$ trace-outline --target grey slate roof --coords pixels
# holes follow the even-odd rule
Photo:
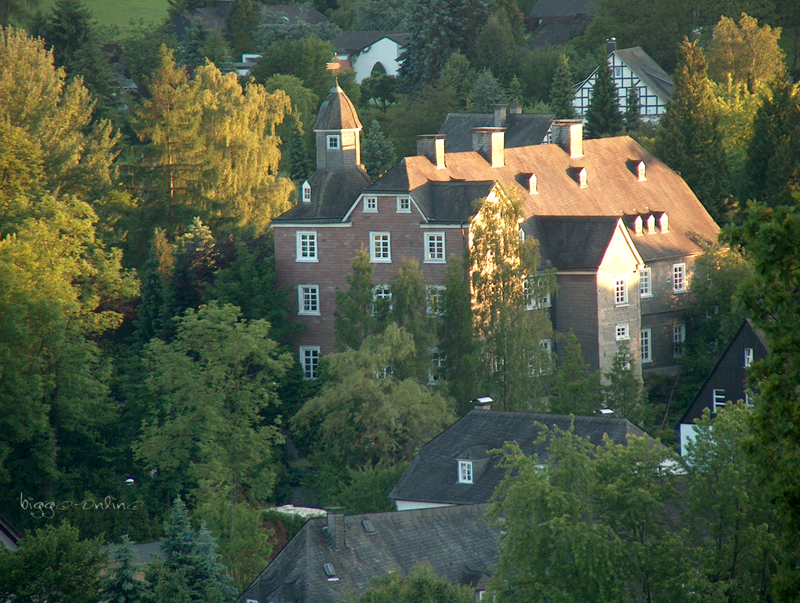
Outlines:
[[[323,101],[320,107],[313,129],[314,131],[323,130],[360,129],[363,127],[361,123],[356,110],[348,96],[344,93],[343,89],[336,84]]]
[[[546,458],[546,444],[534,444],[541,432],[536,423],[541,423],[549,427],[556,425],[562,430],[569,430],[571,417],[562,415],[479,410],[471,411],[423,447],[416,456],[403,476],[388,496],[395,500],[461,505],[470,505],[488,502],[504,475],[505,470],[498,468],[499,456],[490,457],[482,473],[474,476],[474,484],[458,483],[457,460],[469,447],[484,446],[489,450],[502,448],[506,441],[515,441],[527,456],[538,454],[540,459]],[[601,416],[575,416],[575,435],[590,438],[591,444],[600,445],[606,432],[615,444],[625,444],[629,435],[643,437],[646,433],[626,419]]]
[[[671,98],[674,85],[670,76],[640,47],[616,50],[615,54],[620,59],[633,71],[637,74],[654,93],[666,103]]]
[[[303,21],[309,24],[314,25],[330,21],[327,17],[318,11],[309,4],[291,4],[287,5],[268,5],[267,9],[284,17],[288,25],[298,21]]]
[[[346,31],[340,33],[333,41],[334,49],[338,52],[343,52],[349,54],[356,52],[362,51],[377,42],[384,38],[389,38],[403,48],[411,35],[407,33],[397,32],[354,31]]]
[[[593,11],[596,4],[596,0],[538,0],[534,6],[529,16],[531,18],[539,19],[556,18],[562,18],[588,14]]]
[[[273,220],[273,222],[289,222],[307,220],[319,222],[334,221],[341,221],[347,211],[364,188],[370,184],[371,179],[362,168],[355,168],[338,171],[315,171],[307,180],[311,186],[312,192],[312,201],[308,203],[300,203],[288,211]]]
[[[394,570],[407,574],[422,560],[427,560],[437,575],[457,584],[474,586],[479,582],[484,583],[497,559],[498,530],[489,528],[484,518],[488,505],[466,506],[348,516],[338,515],[311,519],[305,525],[236,601],[243,603],[249,598],[264,603],[335,603],[354,591],[361,595],[371,580]],[[324,569],[324,564],[332,564],[337,580],[331,581]],[[364,523],[368,519],[374,528],[374,533],[367,533]]]
[[[534,237],[539,241],[541,256],[550,260],[552,267],[563,270],[596,270],[600,265],[616,228],[619,218],[606,216],[549,216],[532,218],[523,227],[527,234]]]
[[[464,152],[473,150],[472,129],[478,127],[495,127],[494,114],[473,114],[449,113],[438,133],[445,135],[445,152]],[[554,118],[554,114],[508,114],[506,118],[505,148],[511,148],[542,144]]]

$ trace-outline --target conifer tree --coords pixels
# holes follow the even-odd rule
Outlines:
[[[240,60],[243,53],[255,52],[257,49],[253,34],[255,27],[258,23],[258,10],[253,0],[237,0],[228,16],[226,34],[234,56],[236,60]]]
[[[378,178],[394,165],[396,159],[393,145],[385,137],[377,120],[373,120],[362,143],[362,159],[367,172],[372,178]]]
[[[135,554],[131,541],[125,536],[122,543],[116,550],[114,554],[114,560],[117,565],[106,577],[103,588],[103,599],[111,603],[147,603],[151,600],[152,594],[148,583],[135,577],[136,569],[134,564]]]
[[[589,107],[586,113],[586,137],[591,138],[598,138],[603,136],[616,135],[621,131],[623,124],[622,116],[619,110],[619,101],[617,88],[613,81],[611,69],[607,62],[603,61],[598,68],[592,90],[592,96]]]
[[[630,132],[639,128],[642,123],[640,112],[640,106],[638,89],[632,85],[628,90],[626,97],[626,107],[623,115],[623,119],[626,130]]]
[[[554,75],[552,85],[550,91],[550,108],[554,113],[556,119],[574,119],[576,115],[573,104],[574,92],[572,86],[572,74],[569,65],[569,61],[565,54],[559,55],[558,66]]]
[[[560,414],[593,415],[599,410],[602,401],[600,385],[600,371],[590,372],[582,357],[581,346],[574,334],[571,330],[567,337],[565,352],[559,366],[556,370],[552,388],[548,393],[549,409],[551,413]]]
[[[675,74],[675,87],[665,115],[661,120],[656,140],[657,155],[674,170],[678,171],[714,219],[723,223],[729,214],[727,185],[728,179],[728,170],[719,129],[719,114],[708,77],[705,58],[698,42],[683,41],[679,49],[679,64]]]
[[[646,427],[652,419],[651,407],[648,406],[648,395],[641,382],[634,374],[634,360],[628,342],[622,342],[613,358],[611,370],[604,374],[603,392],[606,406],[614,411],[615,415],[627,419],[641,427]]]
[[[480,68],[489,69],[497,78],[502,85],[507,86],[518,70],[520,59],[521,46],[517,41],[507,20],[501,15],[493,14],[481,30],[475,44],[475,55],[476,65]]]
[[[507,101],[507,94],[500,83],[488,69],[483,69],[478,76],[472,89],[469,95],[469,104],[472,110],[479,113],[486,113],[491,111],[493,105],[503,103]]]

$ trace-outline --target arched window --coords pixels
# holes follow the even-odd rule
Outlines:
[[[311,187],[307,180],[302,184],[302,201],[307,203],[311,202]]]

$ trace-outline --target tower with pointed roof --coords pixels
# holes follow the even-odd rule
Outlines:
[[[321,171],[332,171],[352,169],[360,166],[360,133],[363,128],[355,108],[350,99],[336,83],[322,103],[313,129],[315,133],[316,143],[316,170]]]

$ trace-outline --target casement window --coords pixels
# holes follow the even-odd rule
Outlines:
[[[441,263],[445,262],[445,232],[429,232],[424,234],[425,240],[425,257],[424,262],[429,263]]]
[[[628,291],[627,278],[623,277],[618,277],[615,281],[615,303],[617,306],[628,305]]]
[[[712,389],[712,412],[717,413],[720,409],[725,407],[726,398],[724,389]]]
[[[371,196],[364,198],[363,211],[369,213],[376,213],[378,210],[377,201],[377,197]]]
[[[622,67],[616,66],[618,67],[614,67],[614,77],[617,79],[622,78]]]
[[[687,290],[686,271],[686,267],[685,263],[681,263],[677,264],[673,264],[672,268],[673,286],[673,292],[677,293],[680,292],[684,292]]]
[[[426,288],[426,311],[428,315],[435,316],[439,316],[443,314],[444,310],[444,304],[446,288],[445,286],[428,285]]]
[[[319,346],[300,346],[299,351],[301,367],[302,367],[304,379],[316,379],[318,375],[318,367],[320,354],[320,350]]]
[[[370,252],[371,262],[376,263],[391,263],[390,232],[370,232]]]
[[[459,483],[473,484],[473,467],[471,461],[458,461],[458,479]]]
[[[651,268],[644,268],[640,270],[639,278],[640,290],[640,297],[652,297],[653,294],[652,289],[652,275]]]
[[[372,315],[381,315],[391,310],[392,306],[392,294],[390,285],[375,285],[372,289]]]
[[[545,284],[544,279],[539,278],[534,281],[532,276],[523,280],[523,290],[525,298],[527,310],[534,310],[551,307],[551,297],[549,291],[543,291]]]
[[[753,363],[754,357],[754,353],[753,348],[744,348],[744,367],[749,367]]]
[[[652,330],[648,328],[646,329],[642,329],[640,335],[640,339],[641,359],[642,363],[653,362],[652,343]]]
[[[410,197],[404,196],[398,196],[397,199],[397,213],[410,213],[411,209],[411,202]]]
[[[436,385],[439,381],[443,379],[445,364],[446,360],[446,356],[440,352],[438,348],[433,348],[430,350],[431,356],[431,363],[428,374],[428,385]]]
[[[327,148],[330,150],[336,150],[340,149],[340,139],[339,135],[327,135]]]
[[[317,247],[317,231],[298,231],[296,234],[296,262],[318,262]]]
[[[302,184],[302,201],[307,203],[311,201],[311,186],[307,181]]]
[[[319,287],[315,284],[302,284],[298,286],[298,314],[303,315],[320,315],[319,304]]]
[[[622,324],[617,324],[615,328],[615,337],[617,341],[625,340],[629,340],[630,336],[629,335],[629,325],[626,323]]]
[[[685,324],[673,325],[673,356],[677,358],[682,355],[686,336],[686,329]]]

